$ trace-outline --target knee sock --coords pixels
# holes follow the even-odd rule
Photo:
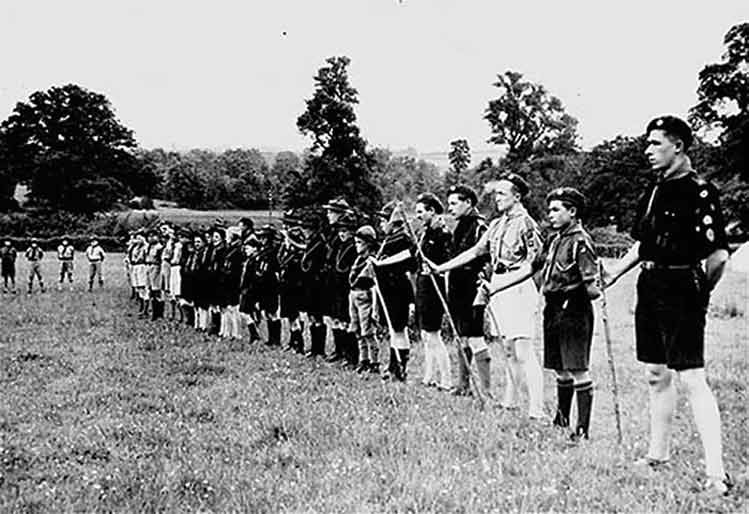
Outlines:
[[[720,415],[716,400],[706,381],[702,379],[695,384],[688,384],[689,401],[695,422],[702,442],[707,476],[721,479],[725,477],[722,454],[722,440]]]
[[[577,383],[573,386],[577,397],[577,425],[575,433],[582,436],[588,440],[592,407],[593,391],[593,385],[591,381]]]
[[[650,384],[649,389],[650,411],[650,439],[649,448],[647,456],[652,459],[664,461],[670,459],[670,441],[673,416],[677,401],[677,390],[671,378],[667,386],[659,388],[657,384]]]
[[[568,427],[571,409],[572,399],[575,391],[574,388],[574,382],[572,378],[566,379],[557,378],[557,411],[553,423],[555,426],[562,427]]]
[[[479,351],[475,354],[475,358],[482,390],[486,395],[491,397],[491,368],[490,364],[491,360],[488,349]]]
[[[434,360],[439,371],[440,375],[440,383],[443,388],[451,388],[452,379],[450,369],[450,360],[448,351],[439,333],[437,333],[436,336],[434,356]]]
[[[367,342],[365,343],[368,348],[368,352],[369,362],[372,364],[379,364],[379,345],[377,340],[375,336],[367,336],[363,339]],[[365,357],[368,353],[365,351],[363,354]]]
[[[519,366],[523,371],[527,386],[529,398],[529,408],[528,412],[530,417],[539,417],[543,415],[543,373],[530,339],[523,338],[516,340],[515,347],[519,362]]]
[[[434,334],[423,332],[422,337],[424,345],[424,370],[423,383],[426,384],[433,382],[434,370],[434,360],[436,347],[433,335]]]

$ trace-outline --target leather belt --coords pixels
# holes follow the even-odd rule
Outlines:
[[[695,264],[667,264],[657,263],[653,261],[642,261],[640,265],[643,270],[687,270],[694,269],[699,265]]]

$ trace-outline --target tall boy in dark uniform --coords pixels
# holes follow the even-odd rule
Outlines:
[[[334,227],[337,231],[339,240],[335,250],[328,274],[328,283],[330,307],[329,313],[332,322],[335,352],[327,361],[332,362],[344,359],[350,367],[355,368],[358,363],[358,346],[355,339],[347,330],[350,321],[349,314],[349,274],[357,254],[354,244],[353,233],[356,227],[356,220],[352,214],[346,214],[337,220]]]
[[[301,228],[302,220],[294,211],[289,210],[284,213],[283,222],[284,228],[283,232],[284,240],[278,251],[280,311],[280,317],[288,320],[290,334],[287,349],[300,354],[304,353],[303,324],[300,318],[300,313],[304,308],[304,278],[301,268],[301,262],[305,246],[304,233]]]
[[[327,246],[325,238],[320,229],[319,220],[309,214],[303,221],[303,229],[305,233],[306,245],[302,258],[301,265],[304,279],[305,303],[304,309],[310,321],[310,350],[307,356],[311,358],[325,355],[325,346],[327,334],[327,329],[323,319],[323,304],[325,297],[323,293],[326,255],[327,255]]]
[[[704,487],[709,494],[724,495],[732,485],[725,472],[723,461],[720,413],[714,396],[706,380],[704,350],[705,323],[710,294],[722,276],[728,257],[728,248],[718,191],[695,172],[686,153],[693,139],[690,127],[682,120],[673,116],[662,116],[651,121],[646,128],[647,142],[645,153],[658,178],[642,199],[632,235],[637,242],[623,258],[604,275],[604,284],[610,285],[639,263],[642,269],[637,282],[638,300],[635,313],[637,358],[646,365],[650,400],[650,441],[648,453],[637,464],[657,468],[670,460],[670,436],[673,413],[677,405],[677,391],[674,383],[677,376],[685,386],[694,419],[702,442],[707,480]]]
[[[280,346],[281,322],[278,314],[279,306],[278,250],[278,232],[270,225],[265,225],[257,230],[257,236],[260,242],[260,246],[257,256],[256,280],[258,304],[261,313],[266,320],[268,337],[266,344],[270,346]]]

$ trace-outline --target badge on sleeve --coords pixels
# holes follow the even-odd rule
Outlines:
[[[700,198],[707,198],[708,194],[708,191],[705,189],[704,189],[699,193]]]
[[[715,237],[714,232],[712,228],[710,228],[706,230],[705,234],[708,241],[713,242]]]
[[[702,220],[704,225],[708,225],[712,224],[713,220],[711,216],[709,215],[705,215]]]

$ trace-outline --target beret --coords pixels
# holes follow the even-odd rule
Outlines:
[[[578,211],[583,211],[586,205],[586,197],[576,189],[571,187],[561,187],[553,190],[546,196],[546,202],[548,203],[554,200],[558,200],[565,203],[568,203],[576,207]]]
[[[416,203],[421,203],[435,211],[438,214],[442,214],[444,211],[444,207],[442,203],[437,196],[430,192],[426,192],[419,195],[416,200]]]
[[[368,243],[369,244],[373,244],[377,241],[376,233],[373,227],[369,225],[363,225],[357,229],[355,234],[355,238],[359,239]]]
[[[323,205],[323,209],[336,212],[350,212],[351,208],[347,201],[343,197],[339,197],[329,201]]]
[[[528,193],[530,189],[528,183],[520,176],[514,173],[509,173],[500,177],[499,180],[504,180],[509,182],[513,184],[521,197],[525,197]]]
[[[476,205],[478,202],[478,197],[475,191],[469,187],[464,185],[455,185],[450,187],[447,191],[447,197],[454,194],[468,200],[472,205]]]
[[[689,125],[682,119],[671,115],[666,115],[655,118],[649,122],[646,129],[646,133],[649,133],[653,130],[661,130],[667,134],[678,138],[683,142],[685,149],[688,149],[691,145],[693,141],[692,131]]]

